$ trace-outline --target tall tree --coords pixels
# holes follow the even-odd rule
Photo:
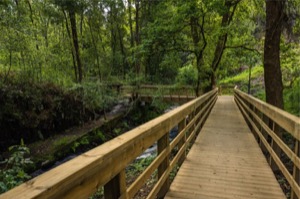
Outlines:
[[[67,11],[69,12],[69,16],[71,27],[72,36],[73,40],[73,44],[74,46],[76,59],[77,63],[78,73],[78,81],[81,82],[83,77],[82,68],[81,60],[80,55],[79,46],[77,30],[76,23],[76,19],[75,10],[72,8],[71,8]]]
[[[228,36],[228,32],[226,29],[230,24],[233,18],[233,16],[237,7],[238,3],[242,0],[225,0],[224,10],[222,15],[221,28],[222,30],[220,35],[219,35],[216,47],[215,46],[214,57],[211,66],[212,71],[211,76],[211,88],[215,87],[216,85],[216,72],[218,68],[220,62],[224,51]]]
[[[191,34],[193,42],[194,48],[193,52],[196,58],[196,65],[198,73],[197,76],[197,81],[195,90],[196,96],[199,96],[201,76],[201,72],[204,60],[203,61],[203,57],[204,51],[207,45],[207,43],[204,30],[205,18],[205,13],[202,13],[202,16],[196,15],[191,16],[190,19]],[[199,22],[200,20],[201,17],[201,22]]]
[[[282,109],[283,109],[283,90],[282,75],[280,63],[280,44],[281,34],[283,26],[283,21],[285,17],[284,10],[285,5],[285,1],[278,1],[266,0],[266,30],[265,34],[264,55],[264,76],[266,96],[266,101],[271,104]],[[269,125],[276,132],[277,136],[282,137],[282,132],[279,126],[270,122]],[[280,147],[274,142],[273,149],[279,158],[280,157],[281,151]],[[271,158],[271,166],[273,170],[279,170],[276,164]]]
[[[70,22],[73,44],[77,66],[77,71],[78,77],[75,78],[79,81],[77,82],[81,82],[83,77],[83,73],[81,59],[79,45],[77,30],[76,13],[77,12],[83,9],[83,4],[85,4],[81,1],[67,0],[62,1],[58,0],[55,0],[55,4],[59,6],[64,10],[68,12]]]
[[[283,22],[285,15],[284,13],[285,1],[280,1],[266,0],[266,30],[265,34],[264,55],[264,77],[265,83],[266,101],[271,104],[279,108],[283,108],[283,91],[282,74],[280,64],[280,42],[281,34],[283,26]]]
[[[135,45],[138,46],[141,44],[140,25],[141,25],[140,23],[141,21],[140,16],[141,4],[140,0],[135,0]],[[136,51],[135,58],[135,70],[137,77],[140,74],[141,66],[139,54]]]

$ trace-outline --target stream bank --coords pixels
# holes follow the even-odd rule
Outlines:
[[[31,152],[30,157],[34,163],[33,167],[28,169],[29,172],[35,171],[30,175],[34,177],[44,172],[77,156],[85,151],[95,147],[115,137],[113,130],[115,126],[121,122],[124,118],[128,112],[129,107],[129,103],[125,102],[121,102],[112,108],[110,112],[102,116],[98,119],[93,121],[88,122],[80,126],[75,127],[71,128],[60,134],[51,137],[47,139],[36,142],[29,145],[28,146]]]
[[[63,134],[52,137],[49,139],[37,142],[33,144],[29,145],[32,159],[35,163],[34,167],[29,169],[32,177],[39,175],[87,151],[102,144],[107,141],[116,137],[121,134],[126,132],[160,115],[164,112],[166,105],[160,106],[159,108],[150,104],[145,104],[137,103],[133,105],[128,102],[123,101],[117,105],[107,114],[105,120],[104,116],[97,120],[87,123],[82,126],[70,129]],[[156,152],[154,148],[150,153]],[[152,154],[149,154],[144,156],[147,157]],[[140,158],[143,158],[144,153]],[[145,152],[146,155],[149,152]]]

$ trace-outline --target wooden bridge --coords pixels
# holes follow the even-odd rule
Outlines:
[[[114,88],[116,88],[121,92],[128,98],[139,98],[141,101],[150,102],[157,99],[167,102],[174,102],[182,104],[192,100],[196,98],[195,91],[193,87],[189,86],[179,86],[155,85],[146,85],[132,86],[124,85],[120,86],[120,84],[118,87],[114,86]]]
[[[278,168],[285,177],[290,187],[291,198],[300,198],[299,178],[300,158],[299,160],[300,119],[254,98],[235,89],[235,96],[219,96],[216,89],[183,105],[100,146],[83,154],[76,158],[1,195],[0,198],[87,198],[103,186],[105,198],[134,198],[141,188],[151,177],[155,176],[156,182],[146,198],[191,198],[195,199],[240,198],[286,198],[269,165],[273,168]],[[126,167],[155,142],[158,146],[157,155],[150,165],[143,171],[133,183],[127,185],[126,178]],[[180,133],[170,143],[169,136],[170,130],[177,125]],[[289,143],[277,136],[282,130],[289,139]],[[171,182],[170,174],[181,165],[175,179]],[[266,159],[263,152],[270,158]],[[282,153],[278,156],[279,148]]]

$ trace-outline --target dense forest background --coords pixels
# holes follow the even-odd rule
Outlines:
[[[264,1],[246,0],[225,1],[215,0],[190,1],[156,0],[67,0],[1,0],[0,5],[1,19],[0,58],[2,82],[8,82],[14,75],[26,80],[41,82],[51,82],[65,86],[71,86],[74,82],[91,81],[107,82],[105,81],[122,82],[138,81],[155,84],[173,84],[177,81],[181,81],[180,76],[187,75],[184,83],[200,85],[204,87],[212,81],[237,74],[243,66],[252,66],[261,65],[265,32],[265,5]],[[299,36],[300,32],[297,1],[287,1],[286,11],[288,15],[284,21],[284,33],[281,39],[282,51],[282,68],[287,85],[292,87],[298,77],[299,49]]]
[[[264,46],[266,27],[266,2],[258,0],[101,0],[0,0],[0,26],[1,30],[0,45],[0,126],[3,131],[2,136],[16,134],[26,137],[42,138],[50,132],[64,129],[94,118],[117,101],[115,95],[107,85],[112,84],[127,84],[131,85],[150,84],[189,85],[193,86],[197,95],[214,87],[223,84],[232,86],[236,84],[247,91],[249,69],[252,69],[252,94],[265,100],[263,67],[264,61]],[[299,14],[300,2],[296,1],[283,1],[280,29],[280,68],[282,72],[285,109],[294,114],[299,115],[300,75],[300,22]]]

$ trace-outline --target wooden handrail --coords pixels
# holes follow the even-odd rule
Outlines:
[[[217,99],[217,89],[216,89],[179,107],[126,133],[67,162],[5,193],[0,196],[1,199],[8,198],[28,199],[29,198],[87,198],[92,194],[96,192],[98,188],[104,186],[104,190],[105,198],[132,198],[155,170],[158,170],[158,180],[148,197],[149,198],[162,197],[167,191],[169,184],[168,180],[170,173],[175,166],[182,161],[186,154],[188,146],[199,132],[209,113]],[[127,188],[125,171],[126,167],[144,151],[156,142],[158,145],[158,153],[155,159],[137,179],[137,180]],[[178,125],[179,133],[173,141],[169,144],[169,133],[172,128]],[[178,148],[176,155],[172,158],[169,156],[174,147]]]
[[[300,175],[299,171],[300,167],[300,157],[299,159],[300,152],[299,148],[300,132],[300,118],[290,114],[280,109],[266,103],[236,89],[235,90],[235,100],[240,109],[259,142],[263,150],[267,150],[270,155],[269,164],[273,161],[277,166],[285,177],[289,183],[291,187],[291,194],[292,198],[300,198]],[[293,174],[291,174],[285,165],[276,151],[275,146],[281,150],[278,150],[284,152],[293,164]],[[291,136],[294,140],[294,147],[290,148],[277,134],[278,129],[282,129]],[[276,128],[277,125],[281,128]]]
[[[120,88],[122,89],[124,94],[133,93],[141,95],[155,95],[155,92],[158,92],[163,95],[168,95],[187,96],[195,96],[195,92],[193,87],[189,86],[185,86],[177,87],[166,85],[140,85],[136,87],[134,86],[124,85]]]

